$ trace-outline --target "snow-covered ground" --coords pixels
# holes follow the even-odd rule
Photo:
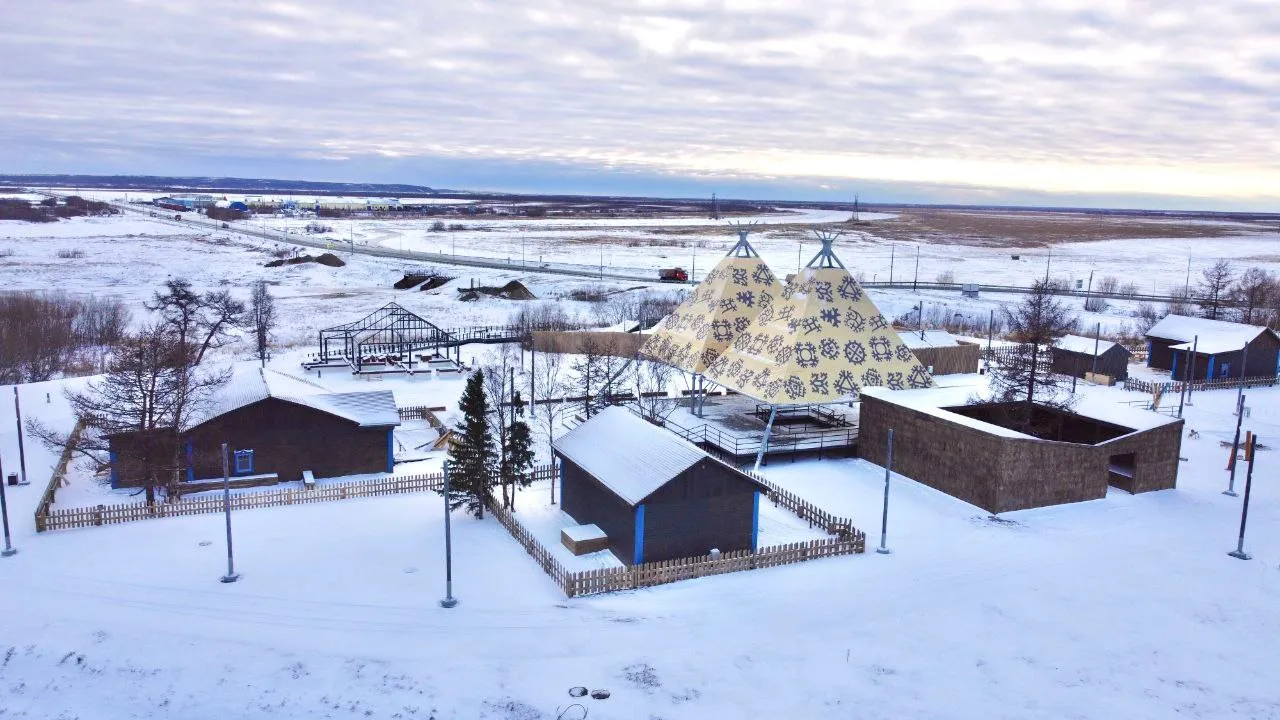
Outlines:
[[[988,517],[987,513],[899,476],[891,484],[888,555],[865,554],[695,580],[640,591],[568,600],[494,521],[454,517],[454,611],[435,605],[443,590],[442,516],[439,495],[408,495],[238,512],[234,519],[238,584],[218,583],[225,566],[221,516],[196,516],[35,535],[31,514],[54,459],[45,448],[26,447],[34,485],[8,489],[18,555],[0,562],[0,705],[10,717],[330,717],[553,718],[570,703],[570,686],[609,689],[612,698],[587,704],[592,718],[804,717],[962,718],[1275,717],[1280,711],[1274,664],[1280,636],[1280,493],[1271,479],[1280,469],[1274,450],[1259,452],[1251,502],[1246,562],[1225,555],[1235,544],[1241,499],[1222,496],[1234,391],[1201,392],[1187,412],[1188,438],[1177,490],[1138,495],[1114,491],[1103,500]],[[811,460],[765,466],[765,476],[868,530],[870,546],[878,542],[884,470],[859,460]],[[1247,427],[1273,447],[1280,430],[1280,388],[1249,390]],[[51,383],[23,387],[24,408],[30,417],[59,416],[55,405],[35,402]],[[0,402],[0,452],[15,457],[12,411]],[[1088,388],[1096,402],[1142,399],[1118,388]]]
[[[238,584],[219,584],[225,565],[222,518],[212,514],[36,535],[32,515],[55,460],[50,450],[30,440],[25,447],[31,486],[7,488],[17,556],[0,559],[0,718],[230,717],[555,718],[570,704],[569,686],[609,689],[613,697],[586,702],[591,718],[1053,718],[1280,718],[1275,663],[1280,642],[1280,491],[1272,480],[1280,470],[1275,449],[1259,452],[1250,511],[1247,563],[1226,556],[1235,545],[1242,499],[1222,495],[1235,392],[1210,390],[1193,396],[1178,489],[1002,515],[1000,519],[902,477],[891,483],[888,556],[872,553],[695,580],[633,592],[568,600],[497,523],[454,516],[454,589],[462,604],[450,611],[436,606],[444,591],[443,518],[438,494],[405,495],[239,512],[234,519]],[[518,273],[441,267],[459,280],[437,292],[393,291],[400,262],[355,255],[347,267],[262,268],[275,244],[230,233],[207,234],[147,218],[75,218],[52,224],[0,223],[0,268],[6,288],[118,294],[136,308],[169,276],[188,275],[201,290],[226,287],[247,296],[249,282],[267,278],[280,299],[283,345],[271,365],[295,373],[318,328],[355,319],[394,299],[443,326],[504,322],[518,301],[456,302],[453,285],[520,280],[545,299],[597,282]],[[1201,260],[1216,255],[1275,269],[1275,240],[1248,237],[1197,241],[1120,241],[1054,248],[1053,267],[1088,277],[1086,267],[1144,284],[1177,284],[1186,274],[1185,242]],[[769,464],[764,475],[868,531],[869,546],[878,543],[884,470],[856,459]],[[922,252],[921,280],[951,251],[958,280],[1031,279],[1044,263],[1010,260],[1005,250],[931,245]],[[326,370],[318,380],[337,390],[394,388],[398,403],[455,406],[460,380],[422,377],[369,381]],[[1280,388],[1249,389],[1246,427],[1273,449],[1280,441]],[[874,294],[886,314],[905,314],[921,296],[982,315],[1017,296],[985,296],[977,301],[898,291]],[[22,386],[24,416],[66,423],[60,381]],[[869,279],[887,272],[886,248],[869,238],[849,242],[841,257]],[[17,453],[10,388],[0,388],[0,451],[6,472],[15,469]],[[780,274],[796,261],[797,238],[764,234],[757,246]],[[697,265],[709,267],[733,241],[729,228],[709,228]],[[615,243],[619,261],[651,267],[683,261]],[[1094,402],[1138,401],[1145,395],[1081,385]],[[547,238],[542,246],[567,261],[596,248]],[[521,233],[475,232],[489,243],[519,251]],[[84,258],[57,258],[59,249],[82,249]],[[590,305],[561,298],[562,306],[587,313]],[[909,266],[897,248],[895,278]],[[218,361],[246,356],[235,347]]]

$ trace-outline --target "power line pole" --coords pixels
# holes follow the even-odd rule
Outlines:
[[[913,292],[917,291],[918,279],[918,275],[920,255],[920,247],[917,243],[917,251],[915,263],[915,273],[913,279]]]
[[[1240,525],[1238,537],[1238,544],[1236,550],[1227,554],[1232,557],[1243,560],[1248,560],[1252,557],[1244,551],[1244,541],[1251,490],[1251,483],[1256,453],[1257,435],[1252,435],[1246,450],[1248,464]]]
[[[891,287],[893,283],[894,265],[896,247],[896,243],[891,243],[891,260],[889,276],[889,283]]]

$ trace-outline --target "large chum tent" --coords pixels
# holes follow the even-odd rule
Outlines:
[[[779,301],[757,313],[752,321],[704,371],[707,378],[768,404],[820,404],[852,399],[863,387],[886,386],[892,389],[922,388],[934,385],[931,376],[831,250],[831,236],[823,237],[823,248],[806,267],[784,286]]]
[[[701,374],[721,356],[738,334],[745,330],[759,313],[773,307],[782,293],[782,285],[747,240],[748,228],[739,228],[739,241],[693,291],[671,314],[656,326],[651,337],[641,348],[642,354],[694,374],[695,380],[695,402],[691,409],[696,409],[698,397],[697,390]]]

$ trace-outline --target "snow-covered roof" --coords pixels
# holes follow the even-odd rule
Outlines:
[[[582,424],[554,441],[555,450],[590,474],[614,493],[632,506],[636,506],[663,485],[700,461],[710,456],[699,448],[668,431],[645,421],[622,407],[612,406],[604,409]]]
[[[1074,335],[1065,335],[1055,342],[1054,347],[1065,351],[1093,356],[1096,348],[1099,356],[1105,354],[1112,348],[1117,346],[1115,342]]]
[[[959,344],[951,334],[944,330],[926,330],[922,333],[918,331],[904,330],[899,332],[900,338],[907,347],[912,349],[936,347],[953,347]]]
[[[1146,333],[1147,337],[1176,341],[1183,344],[1175,349],[1188,349],[1198,337],[1197,352],[1207,354],[1214,354],[1239,350],[1265,332],[1275,333],[1264,327],[1218,320],[1170,314],[1151,327]]]
[[[387,391],[344,393],[333,393],[313,381],[269,369],[253,368],[249,370],[234,370],[231,379],[215,393],[213,397],[189,417],[184,429],[188,429],[235,410],[268,398],[273,398],[315,409],[355,423],[362,427],[380,427],[400,425],[393,392]]]

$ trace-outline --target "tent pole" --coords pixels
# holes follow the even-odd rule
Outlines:
[[[772,405],[769,418],[766,427],[761,446],[757,454],[756,460],[752,471],[758,473],[764,456],[767,450],[772,426],[775,420],[777,411],[777,405]]]

